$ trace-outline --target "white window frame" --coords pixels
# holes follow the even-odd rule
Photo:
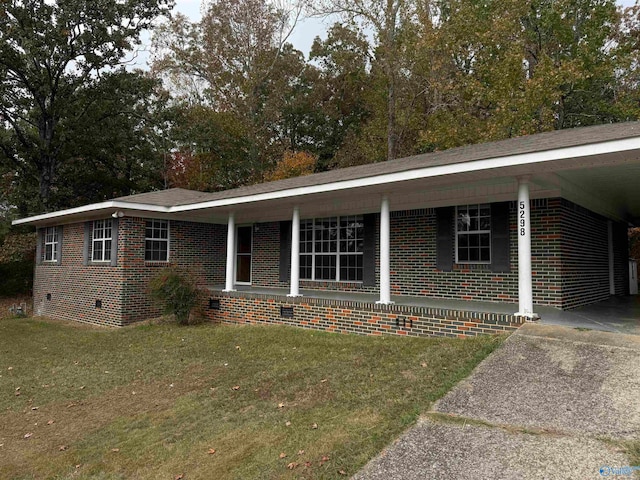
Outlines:
[[[170,256],[170,247],[171,229],[169,220],[155,219],[145,219],[145,245],[144,258],[145,262],[164,263],[169,262]],[[167,249],[166,250],[166,259],[156,260],[147,260],[147,241],[162,241],[166,242]],[[147,222],[152,222],[152,231],[154,228],[154,222],[166,222],[167,238],[165,239],[161,238],[147,237],[146,234],[147,226]]]
[[[490,265],[493,256],[492,251],[492,244],[491,237],[492,239],[491,227],[492,223],[491,204],[467,204],[465,205],[456,206],[455,213],[455,258],[456,264],[483,265]],[[482,261],[460,260],[459,257],[459,237],[462,235],[470,236],[471,235],[483,235],[488,233],[489,237],[489,260]],[[460,231],[458,229],[458,212],[462,207],[468,211],[469,207],[473,207],[476,206],[479,212],[481,208],[489,208],[489,222],[490,220],[489,230],[482,230]]]
[[[103,263],[111,261],[111,248],[113,240],[113,223],[111,219],[106,219],[102,220],[95,220],[93,223],[91,242],[91,262],[96,263]],[[100,243],[102,247],[101,252],[101,258],[95,258],[95,251],[96,253],[95,245]],[[96,231],[101,229],[103,233],[101,238],[96,238]],[[109,235],[107,238],[106,234],[107,228],[109,231]],[[109,243],[109,247],[107,250],[107,240]],[[108,254],[109,258],[105,258]],[[98,225],[101,221],[101,226]]]
[[[58,227],[46,227],[44,233],[43,237],[44,241],[43,248],[43,261],[53,263],[57,262],[59,257],[59,248]],[[51,246],[51,255],[48,259],[47,248],[49,246]]]
[[[311,278],[307,278],[300,274],[300,280],[308,281],[329,282],[338,282],[363,283],[363,280],[344,280],[340,278],[341,272],[341,265],[340,261],[342,255],[357,255],[363,258],[364,251],[357,252],[342,252],[340,249],[341,239],[340,234],[341,230],[340,226],[341,220],[346,217],[352,217],[364,224],[363,215],[342,215],[344,216],[326,217],[307,219],[303,219],[304,222],[311,221],[313,226],[312,231],[312,252],[304,252],[300,251],[299,257],[310,256],[312,260],[311,265]],[[316,252],[316,222],[333,218],[336,219],[337,236],[335,240],[337,243],[335,252]],[[332,256],[336,258],[336,277],[333,279],[316,279],[316,258],[322,256]],[[364,250],[364,226],[362,235],[363,249]],[[364,259],[363,259],[362,274],[364,279]],[[299,243],[302,244],[302,239]]]

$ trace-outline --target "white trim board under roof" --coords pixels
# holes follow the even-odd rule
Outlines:
[[[395,184],[422,179],[449,178],[451,182],[462,181],[472,175],[483,177],[512,176],[584,169],[611,164],[640,163],[640,122],[616,124],[557,131],[426,154],[391,161],[353,167],[212,193],[176,189],[118,198],[110,201],[34,216],[14,221],[14,225],[22,224],[45,225],[62,218],[66,222],[122,209],[142,215],[147,213],[156,216],[187,213],[199,210],[224,209],[258,202],[291,199],[329,192],[348,191],[365,187],[391,188]]]

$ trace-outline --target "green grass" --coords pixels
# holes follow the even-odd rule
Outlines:
[[[115,479],[146,478],[171,479],[182,473],[185,479],[343,478],[352,475],[404,430],[503,341],[504,337],[481,337],[467,340],[449,339],[378,338],[322,333],[277,326],[192,326],[154,325],[115,330],[106,330],[28,319],[1,320],[0,326],[0,478]]]

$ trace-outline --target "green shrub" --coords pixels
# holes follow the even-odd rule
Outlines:
[[[150,293],[152,298],[163,303],[165,313],[174,315],[176,320],[179,324],[186,325],[190,323],[191,313],[198,304],[200,295],[198,288],[187,271],[183,271],[174,267],[169,267],[162,270],[154,277],[150,280]]]

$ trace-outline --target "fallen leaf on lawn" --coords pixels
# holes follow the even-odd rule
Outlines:
[[[77,404],[75,403],[71,403],[67,405],[67,408],[75,407]]]
[[[279,403],[278,406],[278,408],[282,408],[286,405],[283,403]]]
[[[313,423],[311,426],[312,429],[318,429],[318,427],[317,423]]]
[[[18,387],[14,390],[16,391],[20,391],[21,387]]]
[[[216,452],[217,451],[213,448],[211,448],[208,450],[208,454],[211,455],[215,454]]]
[[[175,387],[174,386],[174,384],[172,383],[168,386],[171,388]]]
[[[78,464],[74,466],[76,467],[74,468],[79,469],[81,466],[81,464]]]
[[[184,478],[184,474],[179,474],[174,477],[174,480],[182,480]]]
[[[63,445],[59,447],[59,451],[66,451],[68,447],[64,445]]]
[[[312,466],[312,462],[308,461],[306,461],[304,465],[306,466],[304,467],[310,467]]]
[[[290,421],[286,421],[285,423],[285,427],[286,425],[287,427],[291,425],[291,422]]]
[[[292,462],[287,465],[287,468],[291,470],[296,468],[299,464],[296,462]]]
[[[15,396],[19,396],[22,394],[18,391],[16,391],[15,394]]]
[[[37,408],[39,407],[35,406],[30,409],[33,411],[35,411],[39,409]]]
[[[426,362],[422,362],[420,365],[423,367],[427,367],[427,363]]]
[[[8,370],[13,370],[13,367],[8,367]]]
[[[47,423],[47,425],[51,425],[55,423],[55,421],[53,420],[49,420]]]
[[[281,454],[280,452],[279,458],[281,459],[286,457],[287,455],[286,453],[282,452]]]
[[[347,475],[345,471],[344,470],[340,470],[337,472],[341,475]]]
[[[82,390],[85,389],[85,386],[83,385],[84,386],[81,386],[78,388]]]
[[[33,433],[26,433],[24,436],[25,439],[27,439],[31,437],[32,437]]]
[[[321,383],[325,383],[329,380],[327,379],[323,379],[322,378]]]
[[[109,374],[111,372],[108,371],[104,371],[105,374]]]
[[[240,350],[241,350],[241,348],[238,344],[237,346],[236,344],[235,349]]]
[[[4,445],[4,443],[2,443],[1,442],[0,447],[3,447]]]
[[[325,462],[329,460],[329,457],[327,456],[322,456],[321,461],[324,462]]]
[[[232,390],[236,391],[240,389],[240,386],[238,385],[235,386],[234,387],[233,385]]]
[[[298,455],[303,455],[305,452],[305,450],[299,450],[298,453]]]
[[[111,452],[115,452],[116,453],[120,451],[120,449],[118,448],[113,448],[112,447]]]

